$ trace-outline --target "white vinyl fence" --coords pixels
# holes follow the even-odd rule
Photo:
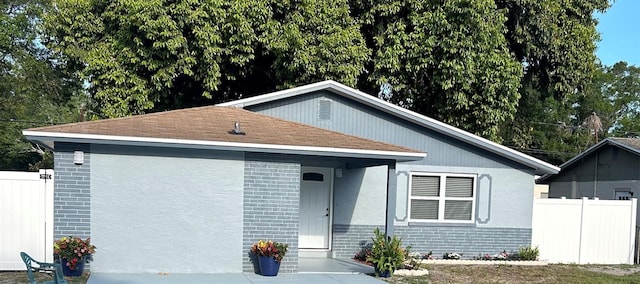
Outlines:
[[[40,172],[0,172],[0,270],[25,270],[26,268],[20,257],[19,253],[23,251],[40,261],[53,262],[53,170],[40,170]]]
[[[634,252],[637,200],[591,200],[584,198],[582,199],[535,199],[533,209],[532,232],[532,246],[538,246],[540,252],[539,259],[554,263],[567,263],[586,264],[590,263],[605,264],[634,264]]]

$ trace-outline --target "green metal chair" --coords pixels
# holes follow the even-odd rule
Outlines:
[[[69,283],[63,278],[62,268],[59,263],[52,263],[40,262],[35,260],[27,254],[25,252],[21,252],[20,255],[27,268],[27,273],[29,280],[31,284],[36,284],[37,282],[35,281],[34,272],[53,272],[53,281],[41,282],[44,284],[48,283],[61,284],[65,284]],[[34,263],[38,266],[33,266]]]

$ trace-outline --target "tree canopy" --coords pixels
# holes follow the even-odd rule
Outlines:
[[[576,111],[575,104],[587,94],[587,88],[596,69],[595,49],[599,36],[596,29],[597,21],[592,13],[605,11],[611,4],[606,0],[559,1],[555,0],[497,0],[498,7],[507,12],[506,34],[509,44],[509,48],[517,59],[524,67],[524,73],[520,85],[521,98],[518,104],[518,111],[512,124],[501,129],[505,144],[512,147],[558,164],[585,149],[583,132],[576,132],[580,123],[580,116]]]
[[[67,72],[63,62],[57,61],[42,44],[41,18],[42,12],[50,4],[46,1],[13,0],[0,2],[0,166],[2,170],[24,170],[31,166],[37,168],[45,153],[42,149],[35,149],[23,138],[21,131],[25,128],[48,125],[57,123],[74,121],[77,117],[74,102],[77,106],[81,82]],[[52,167],[50,158],[47,166]]]
[[[598,37],[594,12],[603,12],[610,6],[610,0],[343,0],[331,1],[309,0],[180,0],[176,1],[156,0],[13,0],[0,4],[0,85],[2,120],[37,121],[28,125],[15,122],[0,122],[5,134],[0,139],[12,153],[34,153],[18,133],[20,129],[50,123],[76,121],[80,103],[86,103],[89,112],[100,118],[116,117],[217,103],[331,78],[375,95],[382,84],[389,83],[393,90],[386,100],[554,163],[560,163],[583,150],[592,142],[592,131],[584,127],[584,120],[595,112],[602,121],[604,133],[639,132],[637,96],[638,69],[625,63],[608,66],[599,65],[594,53]]]
[[[503,32],[506,19],[493,0],[479,1],[458,0],[446,1],[399,0],[394,1],[354,1],[356,16],[360,20],[372,54],[372,62],[361,85],[365,89],[373,90],[374,86],[387,82],[393,85],[395,96],[391,98],[393,102],[466,130],[494,140],[502,140],[498,134],[501,124],[513,119],[520,96],[518,89],[523,68],[515,59],[507,48],[507,42]]]
[[[349,15],[349,7],[346,1],[290,1],[241,0],[223,1],[215,0],[193,1],[129,0],[112,1],[102,0],[60,0],[47,18],[48,30],[53,39],[48,45],[80,66],[79,73],[90,82],[90,92],[96,109],[106,117],[116,117],[146,112],[208,104],[324,79],[335,79],[353,85],[363,68],[369,53],[356,23]]]

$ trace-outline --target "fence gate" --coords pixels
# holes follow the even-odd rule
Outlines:
[[[541,260],[545,260],[552,263],[601,264],[633,264],[636,227],[637,200],[634,198],[630,200],[591,200],[584,199],[535,199],[533,209],[532,232],[532,245],[539,247]]]
[[[0,171],[0,270],[25,270],[26,268],[20,257],[19,253],[23,251],[40,261],[53,262],[53,180],[54,170],[41,170],[37,172],[20,172]]]

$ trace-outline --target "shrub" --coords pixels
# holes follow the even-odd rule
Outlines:
[[[369,243],[363,243],[365,244],[360,244],[360,250],[354,255],[354,259],[359,261],[366,262],[367,262],[367,258],[371,256],[371,252],[373,244]]]
[[[397,269],[402,268],[405,260],[408,254],[408,249],[403,248],[401,240],[395,236],[391,237],[387,237],[377,227],[374,232],[374,238],[372,238],[373,243],[372,246],[371,254],[367,259],[367,261],[371,262],[377,270],[376,273],[381,272],[383,273],[387,271],[391,273]]]
[[[539,250],[537,246],[534,249],[530,246],[520,246],[519,249],[518,254],[518,258],[521,260],[537,260],[539,255]]]

